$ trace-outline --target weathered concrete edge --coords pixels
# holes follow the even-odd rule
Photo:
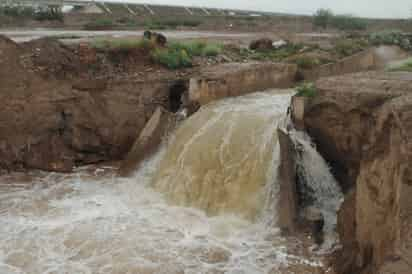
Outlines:
[[[288,88],[293,86],[295,82],[297,71],[297,66],[292,64],[266,63],[259,64],[254,63],[247,66],[243,64],[232,63],[231,66],[237,69],[229,70],[224,70],[220,73],[216,72],[212,73],[209,71],[204,73],[199,76],[190,79],[189,89],[186,100],[189,102],[196,102],[203,106],[209,102],[229,97],[240,96],[245,94],[264,90],[272,88]]]
[[[161,107],[158,107],[141,132],[139,136],[134,143],[132,148],[129,152],[126,157],[123,161],[118,172],[120,176],[130,176],[133,172],[137,170],[142,161],[143,161],[155,153],[161,144],[164,138],[168,131],[172,130],[175,124],[176,116]]]
[[[296,224],[298,216],[298,206],[297,187],[296,152],[294,145],[288,133],[283,129],[279,127],[278,130],[278,137],[280,149],[280,164],[278,168],[279,189],[278,213],[278,223],[282,233],[288,234],[296,232]]]

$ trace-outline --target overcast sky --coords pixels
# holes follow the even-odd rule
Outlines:
[[[364,17],[397,18],[407,18],[412,17],[412,0],[142,0],[125,0],[128,2],[132,2],[154,4],[161,4],[178,5],[199,6],[225,8],[231,8],[266,11],[291,13],[306,14],[311,14],[319,8],[330,8],[336,13],[340,13],[351,14]],[[124,1],[122,0],[109,0],[112,1]]]

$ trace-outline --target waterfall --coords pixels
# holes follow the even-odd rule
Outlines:
[[[263,93],[257,93],[241,97],[231,98],[206,105],[191,117],[184,121],[176,131],[172,141],[168,143],[167,150],[154,179],[153,186],[167,197],[174,204],[199,208],[206,211],[211,216],[223,214],[234,214],[251,220],[255,220],[261,217],[262,210],[268,199],[268,193],[276,192],[277,185],[275,181],[279,157],[279,147],[277,137],[277,129],[278,123],[285,115],[290,99],[290,94],[279,94],[279,91]]]
[[[116,167],[103,165],[79,168],[73,174],[61,174],[41,172],[19,173],[0,176],[0,274],[43,274],[47,273],[106,274],[136,273],[141,274],[211,274],[215,273],[248,274],[290,273],[289,269],[302,273],[323,265],[317,256],[308,255],[300,256],[303,252],[295,250],[301,245],[298,239],[286,239],[281,236],[276,226],[266,223],[276,224],[276,207],[278,194],[277,171],[279,160],[279,145],[277,139],[277,127],[284,116],[290,101],[291,92],[274,91],[227,99],[202,107],[199,112],[182,122],[168,140],[152,158],[146,160],[130,179],[116,177]],[[326,165],[308,141],[300,141],[302,148],[302,175],[313,189],[317,207],[322,209],[327,218],[329,201],[335,206],[335,186]]]
[[[323,232],[325,237],[322,249],[325,251],[331,250],[337,239],[336,230],[337,220],[337,213],[343,200],[343,196],[342,191],[338,183],[332,174],[327,163],[319,153],[308,135],[304,132],[291,129],[289,133],[298,153],[297,161],[298,169],[297,171],[301,187],[305,191],[304,195],[311,200],[311,206],[319,210],[322,215],[324,222]]]

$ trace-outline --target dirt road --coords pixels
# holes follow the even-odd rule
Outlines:
[[[0,30],[0,35],[4,35],[17,42],[24,42],[44,37],[53,36],[64,38],[65,41],[76,41],[99,37],[104,38],[110,38],[131,37],[142,36],[144,30],[128,31],[95,31],[73,30],[67,30],[35,29],[33,30]],[[204,38],[227,39],[244,39],[248,40],[256,37],[257,33],[243,33],[221,32],[199,31],[162,31],[169,39],[185,39]]]

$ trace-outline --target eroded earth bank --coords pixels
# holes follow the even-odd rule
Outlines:
[[[331,165],[332,170],[345,192],[345,200],[339,213],[338,229],[343,248],[336,260],[338,273],[410,273],[412,268],[411,207],[410,199],[412,174],[411,170],[412,156],[412,79],[411,73],[393,73],[371,72],[318,80],[316,86],[319,93],[315,98],[308,100],[305,110],[304,125],[316,144],[319,151]]]

